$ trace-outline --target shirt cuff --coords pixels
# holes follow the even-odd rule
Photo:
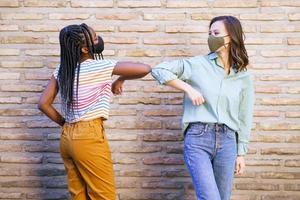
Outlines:
[[[238,141],[237,148],[237,154],[240,155],[246,155],[248,151],[248,144],[246,143],[239,143]]]
[[[172,73],[167,70],[161,69],[152,69],[151,74],[160,84],[164,84],[169,81],[177,79],[177,76],[176,75]]]

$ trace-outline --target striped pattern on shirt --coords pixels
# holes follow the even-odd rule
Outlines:
[[[74,116],[70,115],[69,113],[65,113],[64,116],[67,122],[72,123],[79,121],[87,121],[92,119],[99,118],[108,119],[109,113],[111,93],[112,77],[112,73],[113,69],[116,64],[116,61],[110,60],[96,60],[88,59],[81,63],[80,67],[78,89],[78,100],[77,105],[74,109]],[[53,74],[56,80],[57,78],[59,69],[58,65]],[[75,76],[74,93],[76,93],[77,72],[76,70]],[[76,100],[75,94],[74,96],[74,103]]]

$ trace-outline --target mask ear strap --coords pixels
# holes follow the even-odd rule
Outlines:
[[[225,46],[231,42],[227,42],[229,43],[225,43],[223,46],[226,48],[224,49],[228,48]]]
[[[231,42],[227,42],[229,43],[224,43],[224,45],[222,45],[226,48],[224,49],[228,48],[225,46]],[[229,34],[224,36],[223,35],[223,39],[225,37],[229,37],[230,35]]]

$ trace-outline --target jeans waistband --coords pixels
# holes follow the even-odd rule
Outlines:
[[[205,127],[205,129],[211,128],[214,129],[222,129],[226,130],[225,129],[233,131],[236,131],[232,129],[225,124],[221,123],[213,123],[197,122],[191,122],[190,125],[194,125],[192,124],[199,125]]]
[[[70,126],[68,127],[75,126],[79,126],[84,125],[82,126],[93,125],[102,125],[103,123],[103,119],[101,118],[95,118],[97,119],[93,119],[86,121],[80,121],[72,123],[68,123],[67,121],[64,125],[65,126]]]

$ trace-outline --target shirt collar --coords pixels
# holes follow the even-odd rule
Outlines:
[[[222,68],[222,67],[217,64],[216,60],[218,56],[217,57],[217,53],[213,52],[211,52],[208,54],[208,58],[212,61],[218,66]],[[232,76],[233,73],[231,72],[234,72],[234,74],[238,72],[237,69],[236,64],[232,64],[234,65],[231,67],[230,73]]]
[[[209,59],[212,60],[216,59],[217,58],[217,54],[214,52],[212,52],[208,54]]]

